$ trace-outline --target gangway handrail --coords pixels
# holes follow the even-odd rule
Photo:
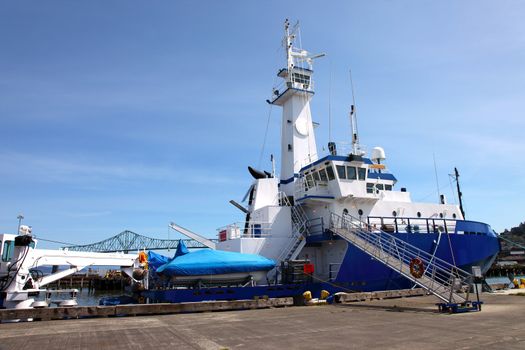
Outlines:
[[[331,212],[330,223],[330,230],[344,238],[355,245],[363,251],[404,276],[428,290],[444,301],[451,303],[468,301],[468,289],[472,280],[472,275],[456,266],[396,237],[389,233],[379,230],[369,230],[370,226],[358,219],[350,215],[340,216]],[[426,266],[423,270],[421,276],[415,277],[410,270],[415,259],[419,259]],[[459,294],[458,290],[467,294],[467,298]]]
[[[387,232],[386,232],[379,229],[375,231],[366,232],[370,233],[386,235],[393,240],[401,243],[406,246],[406,247],[416,251],[420,254],[436,260],[445,265],[458,270],[470,276],[471,274],[444,260],[439,258],[434,255],[423,250],[417,247],[398,238]],[[348,222],[348,220],[334,213],[331,213],[331,224],[334,216],[342,219]],[[350,217],[355,221],[355,220],[360,221],[348,214],[344,215]],[[365,225],[367,224],[361,221],[360,222]],[[353,226],[360,229],[362,227]]]

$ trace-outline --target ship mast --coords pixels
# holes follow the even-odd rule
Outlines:
[[[352,104],[350,110],[350,120],[352,131],[352,154],[356,155],[360,155],[358,152],[360,151],[359,140],[357,126],[357,120],[355,110],[356,112],[355,106],[356,105]]]
[[[460,188],[459,177],[459,173],[456,167],[454,169],[457,188],[458,197],[460,210],[464,220],[465,218],[465,214],[462,201],[462,193]]]
[[[292,56],[293,48],[293,39],[295,38],[295,34],[290,34],[289,23],[288,19],[286,19],[285,22],[285,35],[287,60],[287,64],[288,72],[292,72],[292,70],[294,66],[293,55]],[[291,82],[291,74],[288,74],[287,81]]]
[[[267,100],[268,103],[282,107],[281,142],[281,157],[280,190],[293,197],[295,190],[295,181],[301,168],[317,160],[318,156],[310,106],[310,101],[314,94],[313,83],[313,73],[312,64],[314,59],[324,56],[324,54],[312,55],[307,51],[294,46],[298,30],[298,24],[291,27],[288,18],[284,24],[284,37],[282,43],[286,53],[286,66],[278,72],[277,76],[283,79],[280,84],[273,88],[273,93],[271,99]]]
[[[357,124],[356,108],[354,88],[351,69],[350,72],[350,78],[352,97],[352,103],[349,114],[352,131],[352,154],[357,156],[361,156],[365,154],[361,149],[359,144],[359,140]]]

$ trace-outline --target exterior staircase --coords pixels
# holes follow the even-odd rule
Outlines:
[[[305,245],[306,243],[306,236],[308,232],[308,218],[302,207],[296,205],[292,205],[286,194],[280,191],[278,200],[280,205],[290,207],[291,213],[292,229],[290,238],[287,243],[281,250],[276,260],[278,264],[283,261],[295,260]],[[268,273],[268,280],[272,280],[276,277],[279,267],[279,265]]]
[[[471,274],[408,243],[386,232],[377,230],[371,233],[367,224],[349,215],[343,217],[331,212],[330,225],[330,230],[362,251],[426,290],[446,303],[451,304],[463,305],[469,302],[469,292],[473,278]]]
[[[296,259],[298,255],[306,243],[306,236],[308,229],[307,222],[308,224],[308,218],[301,206],[296,205],[292,205],[287,196],[283,193],[281,193],[280,202],[282,206],[289,206],[291,210],[292,230],[292,234],[288,244],[282,249],[277,261],[293,260]]]

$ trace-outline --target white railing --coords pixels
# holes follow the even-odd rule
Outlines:
[[[217,229],[217,235],[220,241],[225,240],[239,238],[262,238],[271,236],[271,224],[267,222],[255,222],[251,221],[249,222],[237,222],[221,227]],[[225,236],[221,237],[221,234]]]
[[[348,156],[349,154],[353,153],[353,146],[351,142],[334,142],[336,155]],[[366,154],[366,146],[359,144],[359,146],[358,150],[362,152],[364,154]],[[322,149],[324,150],[323,155],[331,154],[330,153],[330,149],[329,151],[328,146],[327,146]]]
[[[425,233],[448,233],[450,234],[455,233],[457,220],[456,219],[438,218],[426,218],[404,217],[391,217],[369,216],[366,221],[370,227],[380,229],[387,232]]]

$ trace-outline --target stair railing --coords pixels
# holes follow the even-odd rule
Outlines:
[[[291,238],[286,246],[282,249],[280,254],[277,261],[287,260],[291,259],[295,253],[302,244],[301,244],[305,239],[308,232],[308,218],[302,207],[296,205],[292,205],[285,193],[281,192],[279,194],[279,202],[282,206],[286,206],[290,207],[291,218],[292,222],[292,229]]]
[[[330,230],[381,262],[434,294],[444,301],[450,302],[463,302],[467,300],[472,278],[471,274],[408,243],[386,232],[376,229],[372,230],[369,225],[349,215],[341,216],[331,212],[330,225]],[[421,277],[415,277],[410,270],[410,266],[417,257],[423,264],[424,268]],[[460,294],[466,294],[465,298]]]

